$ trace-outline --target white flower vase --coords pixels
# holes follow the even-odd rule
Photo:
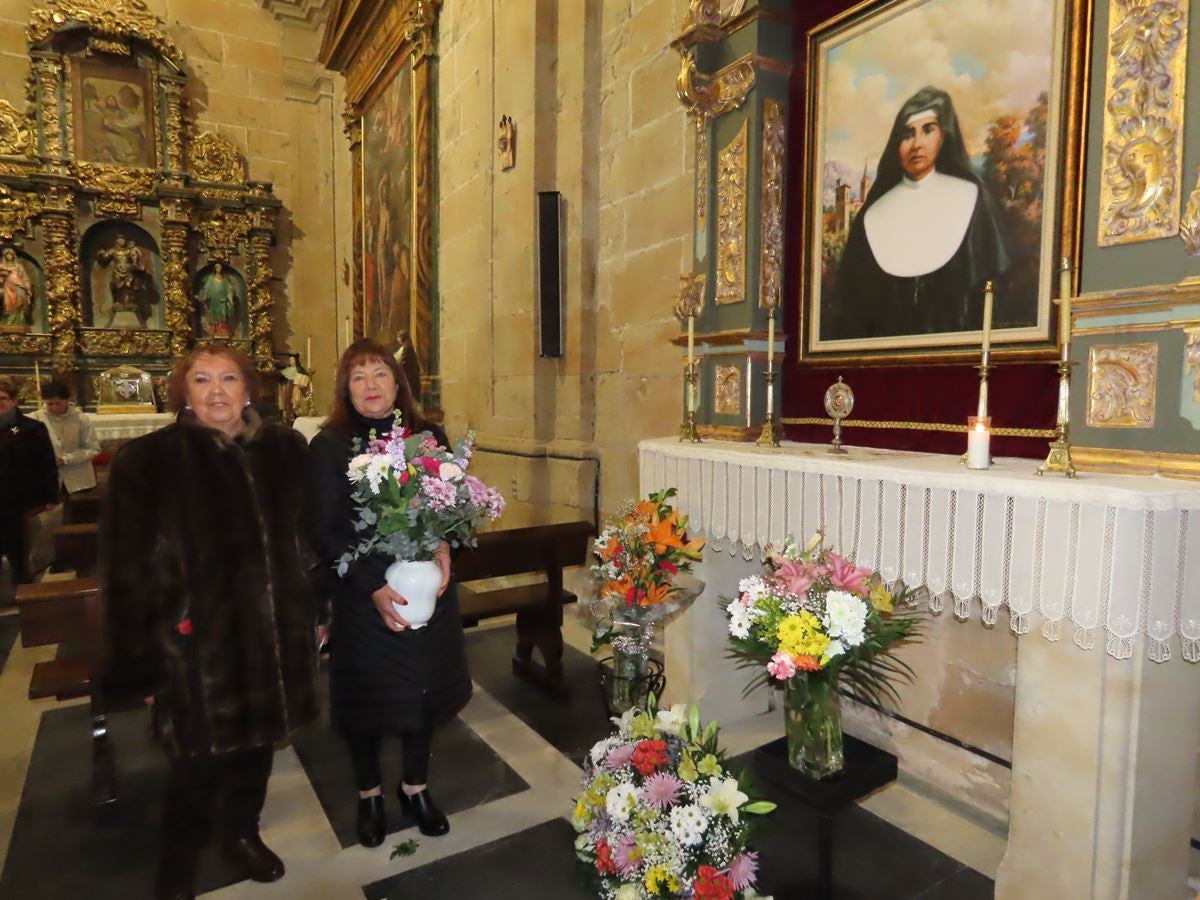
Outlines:
[[[397,613],[409,623],[412,629],[422,628],[428,623],[434,612],[442,577],[441,569],[435,561],[416,561],[396,560],[386,571],[386,584],[407,600],[406,606],[392,603]]]

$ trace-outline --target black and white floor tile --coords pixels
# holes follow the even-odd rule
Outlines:
[[[573,830],[564,818],[578,789],[582,754],[609,730],[592,660],[582,651],[587,635],[569,621],[566,671],[573,690],[570,703],[556,704],[511,675],[512,626],[504,625],[470,631],[467,644],[477,693],[468,708],[436,737],[431,785],[451,816],[452,833],[437,839],[422,837],[402,817],[392,794],[397,773],[386,772],[392,833],[382,847],[370,851],[354,843],[354,787],[340,743],[324,721],[299,735],[291,746],[277,753],[263,825],[264,838],[286,860],[288,875],[271,886],[237,881],[214,851],[203,856],[197,885],[206,900],[461,898],[582,900],[591,896],[573,860]],[[145,713],[137,708],[113,716],[112,729],[119,757],[120,801],[110,815],[97,819],[88,802],[89,723],[86,706],[25,699],[32,665],[54,656],[54,648],[22,649],[10,617],[0,617],[0,704],[6,726],[0,738],[0,900],[124,900],[151,896],[164,761],[150,741]],[[979,900],[992,897],[991,875],[1004,843],[899,784],[837,817],[836,897]],[[810,896],[816,872],[814,817],[797,802],[779,796],[780,808],[760,840],[763,890],[780,899]],[[723,729],[735,753],[779,737],[778,717],[758,717]],[[413,856],[391,858],[392,846],[411,837],[419,842]]]

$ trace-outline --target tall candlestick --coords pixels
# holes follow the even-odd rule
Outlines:
[[[306,338],[306,346],[304,364],[311,372],[313,367],[312,358],[312,348],[311,333]]]
[[[694,315],[689,314],[687,318],[687,362],[690,366],[693,360],[694,354]]]
[[[1062,349],[1062,359],[1066,362],[1069,358],[1069,350],[1071,331],[1071,272],[1070,261],[1066,256],[1061,259],[1060,274],[1060,338]]]
[[[348,348],[352,342],[351,337],[351,321],[349,316],[346,316],[344,322],[344,339],[345,347]]]
[[[985,288],[982,333],[982,364],[987,365],[989,361],[994,294],[992,281],[987,281]]]
[[[35,358],[35,376],[36,400],[40,403],[41,391],[40,367],[38,362]]]
[[[773,371],[774,348],[775,340],[775,311],[773,308],[769,311],[768,326],[768,334],[767,365],[768,371]],[[768,385],[768,395],[770,392],[770,385]]]

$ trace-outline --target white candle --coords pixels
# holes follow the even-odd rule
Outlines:
[[[689,314],[687,318],[687,361],[690,366],[694,356],[694,316]]]
[[[768,328],[768,341],[767,364],[768,371],[773,371],[774,348],[775,340],[775,309],[769,311]],[[768,413],[770,412],[768,407]]]
[[[990,464],[990,431],[983,421],[974,420],[968,431],[967,466],[971,469],[987,469]]]
[[[348,348],[352,342],[351,337],[351,321],[349,316],[346,316],[344,322],[344,336],[345,346]]]
[[[35,359],[35,383],[37,399],[40,403],[41,382],[39,362]]]
[[[1071,331],[1071,272],[1069,260],[1063,257],[1060,273],[1060,339],[1062,347],[1062,357],[1063,361],[1069,360],[1069,350]]]
[[[309,371],[313,371],[312,354],[312,350],[311,333],[306,338],[306,346],[304,364]]]
[[[987,366],[989,358],[994,294],[993,293],[993,282],[987,281],[985,289],[983,317],[982,348],[982,364]]]

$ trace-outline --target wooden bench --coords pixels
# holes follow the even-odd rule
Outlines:
[[[464,627],[471,627],[488,618],[516,613],[517,639],[512,664],[514,674],[544,689],[557,700],[569,696],[563,678],[562,606],[576,600],[575,595],[563,588],[562,568],[583,564],[587,559],[595,529],[590,522],[571,522],[562,524],[502,530],[480,534],[477,548],[464,550],[454,561],[454,574],[460,583],[459,597]],[[546,581],[534,584],[490,589],[474,588],[465,582],[532,573],[544,573]],[[541,662],[532,658],[535,647],[541,654]]]
[[[66,523],[75,524],[95,523],[99,521],[105,497],[105,490],[101,486],[66,495],[64,515]]]
[[[95,574],[98,560],[99,526],[95,523],[61,525],[53,532],[54,550],[54,569],[58,571],[72,571],[81,576]]]

